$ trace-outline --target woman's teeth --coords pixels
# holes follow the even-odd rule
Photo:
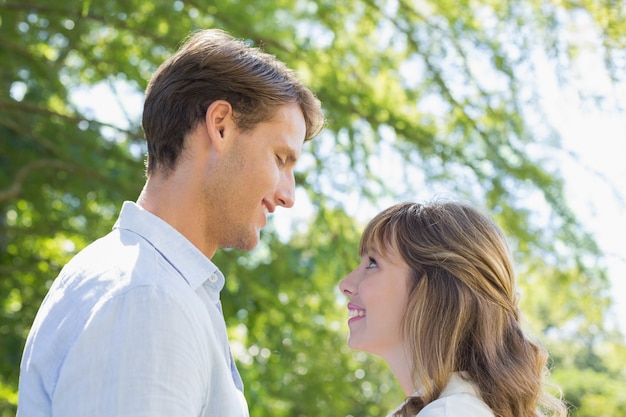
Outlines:
[[[361,310],[351,309],[349,311],[349,317],[361,317],[365,316],[365,310]]]

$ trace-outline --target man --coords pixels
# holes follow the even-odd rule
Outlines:
[[[248,415],[242,384],[231,355],[218,297],[225,278],[210,260],[217,249],[226,247],[250,250],[256,246],[267,217],[277,206],[292,207],[295,193],[294,167],[305,141],[318,134],[324,124],[319,102],[291,71],[273,57],[215,30],[204,30],[195,34],[158,69],[147,88],[142,122],[148,145],[147,182],[136,203],[125,202],[112,232],[87,247],[71,260],[55,281],[37,315],[27,341],[21,367],[17,416],[177,416],[203,416],[236,417]]]

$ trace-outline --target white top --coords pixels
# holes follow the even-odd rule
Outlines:
[[[434,401],[430,403],[419,412],[416,417],[494,417],[493,412],[481,399],[476,388],[471,383],[466,381],[457,373],[455,373],[438,398]],[[392,417],[405,404],[403,404],[386,417]]]
[[[18,398],[18,416],[101,417],[193,417],[247,417],[249,413],[243,394],[243,386],[230,355],[225,324],[219,303],[219,294],[224,284],[224,277],[214,264],[171,226],[133,203],[125,202],[113,232],[85,248],[67,264],[53,284],[38,313],[28,337],[21,365]]]

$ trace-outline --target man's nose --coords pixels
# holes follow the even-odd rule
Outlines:
[[[295,178],[293,172],[285,172],[282,176],[275,195],[277,205],[282,206],[286,208],[290,208],[294,205],[295,201]]]

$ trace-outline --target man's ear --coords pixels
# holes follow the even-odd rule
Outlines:
[[[206,126],[208,135],[213,147],[219,150],[224,146],[225,138],[235,126],[233,118],[233,110],[231,105],[228,101],[222,100],[216,100],[209,105],[205,118]]]

